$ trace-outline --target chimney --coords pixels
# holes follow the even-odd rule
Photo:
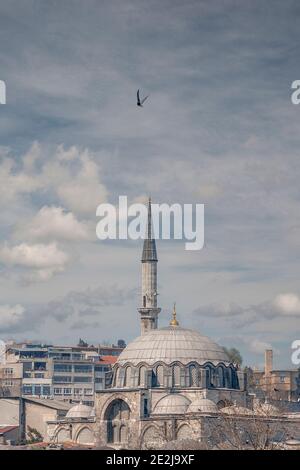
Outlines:
[[[267,394],[271,394],[271,373],[273,369],[273,350],[271,349],[267,349],[269,350],[265,350],[265,378],[264,376],[265,382],[265,391]]]
[[[273,350],[271,349],[267,349],[269,350],[265,350],[265,376],[270,376],[271,373],[273,369]]]

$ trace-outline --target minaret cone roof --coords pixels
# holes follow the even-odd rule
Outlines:
[[[147,237],[144,241],[142,257],[142,262],[153,261],[158,261],[156,249],[156,245],[155,240],[152,236],[152,225],[151,204],[151,198],[149,198],[148,205],[148,214],[147,233]]]

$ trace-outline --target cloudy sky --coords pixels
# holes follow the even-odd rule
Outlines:
[[[91,343],[124,338],[127,342],[139,333],[138,307],[139,303],[141,241],[100,241],[95,238],[96,208],[100,202],[117,203],[119,195],[128,195],[129,201],[140,201],[150,194],[156,203],[205,203],[205,248],[198,252],[186,252],[182,241],[158,241],[160,325],[166,325],[175,299],[181,325],[198,329],[224,345],[239,347],[247,364],[262,365],[264,348],[273,346],[277,367],[291,367],[291,342],[299,337],[300,307],[300,185],[300,106],[291,104],[291,83],[299,78],[300,4],[296,1],[262,1],[92,0],[0,0],[0,79],[5,80],[7,88],[7,104],[0,107],[0,338],[41,340],[59,344],[75,344],[80,336]],[[135,99],[137,87],[150,96],[143,109],[136,108]]]

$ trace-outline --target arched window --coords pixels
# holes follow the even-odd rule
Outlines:
[[[108,407],[105,413],[105,418],[107,422],[107,442],[109,443],[126,442],[128,434],[127,429],[130,417],[130,409],[126,402],[120,399],[116,399]]]
[[[190,385],[191,387],[195,387],[198,386],[197,375],[197,369],[195,365],[193,364],[189,366],[189,379]]]
[[[146,378],[146,368],[145,366],[141,366],[139,369],[139,373],[138,384],[140,386],[145,386]]]
[[[119,367],[118,367],[116,368],[115,368],[113,376],[113,387],[116,387],[117,385],[117,381],[119,374]]]
[[[227,381],[226,379],[227,384],[226,384],[228,388],[232,388],[233,387],[232,374],[232,370],[229,366],[226,370]]]
[[[156,386],[160,387],[164,386],[164,369],[162,365],[158,365],[156,369]]]
[[[218,380],[219,384],[217,385],[221,388],[224,388],[225,386],[225,379],[224,368],[221,366],[219,366],[217,371],[218,375]]]
[[[125,371],[124,382],[124,386],[126,387],[130,387],[131,385],[131,367],[129,366],[127,367],[126,367]]]
[[[172,385],[173,387],[180,386],[180,366],[178,365],[174,365],[172,368]]]
[[[119,442],[121,443],[125,443],[127,440],[127,428],[123,423],[120,427],[119,436]]]
[[[206,385],[209,389],[209,387],[213,387],[213,382],[212,384],[213,379],[212,374],[212,369],[208,364],[205,368],[206,372],[206,379],[207,385]]]

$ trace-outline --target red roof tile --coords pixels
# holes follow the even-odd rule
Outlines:
[[[101,360],[96,362],[98,363],[96,364],[114,364],[118,358],[118,356],[106,355],[105,356],[101,356]]]

